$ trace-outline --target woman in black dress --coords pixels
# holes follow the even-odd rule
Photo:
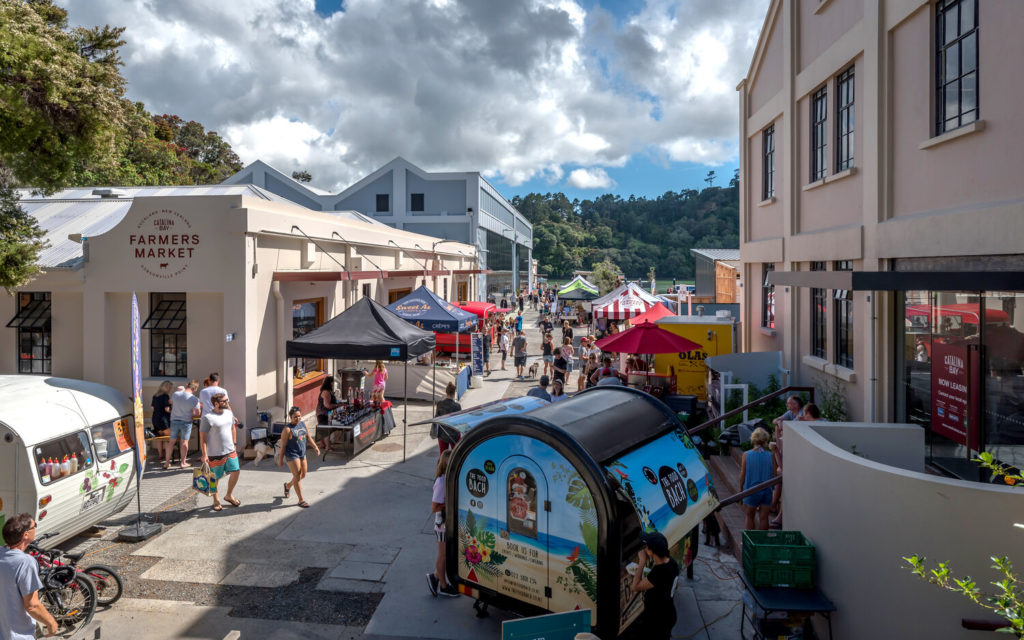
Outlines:
[[[152,430],[156,436],[168,436],[170,432],[170,414],[171,408],[170,397],[170,393],[173,387],[172,382],[164,380],[161,384],[151,400],[152,416],[151,420],[152,424]],[[164,461],[163,468],[169,469],[169,463]]]

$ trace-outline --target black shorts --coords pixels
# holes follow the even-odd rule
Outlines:
[[[504,361],[507,357],[507,351],[503,349],[501,351],[501,356]]]
[[[524,356],[514,356],[514,366],[518,367],[525,366],[527,358],[524,354]]]

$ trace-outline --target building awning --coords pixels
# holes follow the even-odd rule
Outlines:
[[[36,330],[45,328],[50,323],[51,317],[50,311],[51,307],[51,301],[46,299],[31,299],[26,306],[20,308],[13,318],[5,325],[10,328],[18,328],[26,330]]]
[[[336,281],[354,281],[368,279],[384,279],[406,277],[433,276],[445,276],[449,274],[449,270],[430,270],[417,269],[411,270],[380,271],[376,270],[362,271],[274,271],[273,280],[280,282],[313,282]],[[450,271],[454,274],[484,274],[491,273],[491,270],[471,269]]]
[[[461,269],[459,270],[453,270],[452,273],[458,275],[486,274],[491,274],[495,272],[489,269]],[[511,271],[507,272],[511,274]]]
[[[766,284],[771,285],[861,291],[897,291],[920,290],[969,291],[989,290],[1008,291],[1024,291],[1024,271],[893,271],[871,272],[843,271],[775,271],[767,273]]]

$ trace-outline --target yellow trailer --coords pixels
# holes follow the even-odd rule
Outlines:
[[[707,396],[706,385],[707,373],[705,359],[712,356],[734,353],[738,349],[739,341],[738,320],[727,311],[720,311],[714,316],[667,316],[656,321],[658,326],[702,345],[701,349],[681,354],[659,354],[655,356],[655,365],[657,374],[669,374],[673,369],[677,379],[677,394],[696,395],[700,401],[705,401]]]

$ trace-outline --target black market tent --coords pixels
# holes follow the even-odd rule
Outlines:
[[[406,386],[408,378],[408,359],[432,351],[436,342],[433,332],[419,329],[368,297],[364,297],[340,314],[313,331],[286,343],[286,358],[308,357],[313,358],[404,361],[406,368]],[[405,457],[408,400],[406,387],[403,423],[403,462]]]

